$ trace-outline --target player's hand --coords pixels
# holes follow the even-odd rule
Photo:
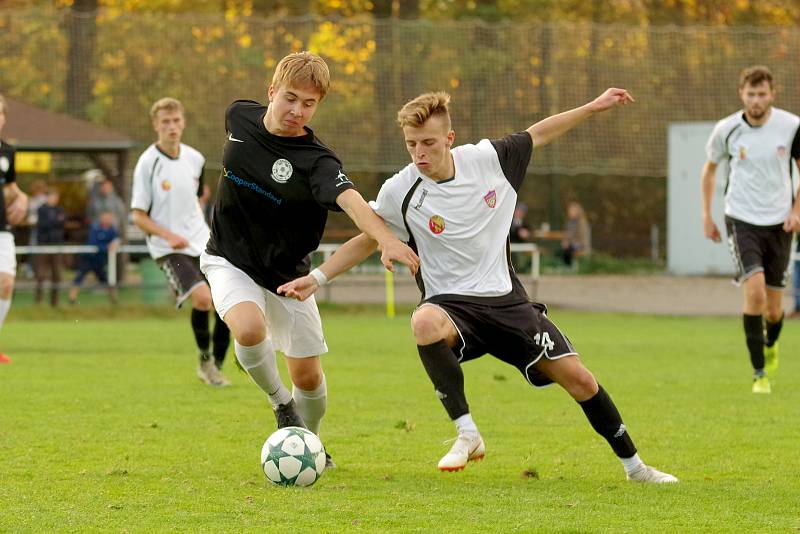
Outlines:
[[[705,237],[712,240],[713,242],[717,243],[721,242],[721,236],[720,232],[718,228],[711,218],[704,218],[703,225],[704,223],[704,233]]]
[[[783,224],[783,230],[788,233],[795,232],[800,232],[800,215],[799,215],[793,211],[786,218]]]
[[[14,225],[20,224],[27,216],[27,201],[28,197],[24,193],[19,192],[14,199],[13,202],[8,205],[6,209],[6,217],[9,224]]]
[[[179,235],[174,233],[170,233],[166,240],[171,247],[175,250],[187,248],[189,244],[188,240],[183,237]]]
[[[626,89],[613,88],[609,88],[602,94],[589,104],[593,112],[601,112],[619,106],[623,106],[636,101],[632,97]]]
[[[314,294],[319,287],[317,280],[309,274],[291,281],[278,287],[277,289],[277,293],[286,297],[295,299],[300,301],[304,301],[313,294]]]
[[[384,267],[389,271],[394,272],[393,262],[397,261],[407,266],[411,272],[412,275],[416,275],[420,262],[419,258],[409,246],[396,239],[393,239],[379,246],[381,253],[381,261]]]

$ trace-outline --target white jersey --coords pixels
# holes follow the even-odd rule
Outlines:
[[[758,127],[749,126],[742,111],[737,112],[719,121],[709,139],[706,148],[708,160],[717,164],[725,160],[729,165],[729,173],[725,196],[725,215],[758,226],[769,226],[783,223],[792,208],[793,198],[791,171],[791,158],[800,156],[800,144],[797,137],[800,117],[778,108],[773,107],[766,123]]]
[[[209,238],[209,228],[203,216],[198,200],[198,194],[202,186],[202,176],[205,159],[196,149],[181,143],[178,158],[173,158],[165,154],[154,144],[147,148],[140,157],[134,170],[131,208],[145,211],[154,222],[185,238],[189,242],[189,246],[183,249],[173,249],[164,238],[153,235],[147,237],[147,243],[151,256],[155,259],[173,253],[180,253],[198,258],[203,251]]]
[[[517,198],[516,189],[521,185],[531,154],[532,142],[528,132],[522,132],[497,141],[482,140],[476,145],[463,145],[451,150],[455,166],[455,177],[437,182],[421,174],[413,163],[383,183],[377,198],[370,205],[399,239],[410,243],[421,259],[420,284],[424,299],[446,294],[480,297],[494,297],[510,294],[512,287],[508,254],[508,238]]]

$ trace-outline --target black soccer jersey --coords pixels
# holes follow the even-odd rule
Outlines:
[[[14,163],[15,155],[15,147],[0,140],[0,193],[7,183],[8,184],[15,182],[15,167]],[[0,194],[0,231],[9,231],[10,229],[6,216],[6,208],[4,195]]]
[[[333,151],[321,143],[310,129],[304,137],[283,137],[270,134],[263,123],[267,108],[254,101],[235,101],[226,112],[227,141],[224,148],[223,167],[212,218],[211,236],[207,246],[207,253],[223,257],[246,273],[259,285],[274,292],[279,285],[309,273],[310,255],[319,245],[329,210],[340,211],[335,198],[354,185],[343,172],[340,161]]]

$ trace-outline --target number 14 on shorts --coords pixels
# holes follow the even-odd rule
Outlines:
[[[554,343],[551,339],[548,332],[537,332],[533,338],[535,343],[543,348],[546,354],[554,349]]]

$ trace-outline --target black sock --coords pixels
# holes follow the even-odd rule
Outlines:
[[[230,332],[226,324],[226,323],[215,314],[215,324],[213,332],[213,353],[216,365],[218,369],[221,369],[225,359],[226,353],[230,343]]]
[[[746,343],[750,354],[751,363],[754,370],[759,371],[763,370],[764,366],[764,356],[763,352],[764,346],[764,327],[763,320],[761,315],[753,315],[743,314],[743,322],[746,339]]]
[[[210,335],[209,330],[209,312],[207,311],[192,309],[191,314],[191,323],[197,346],[202,355],[207,355],[209,350]]]
[[[782,314],[780,318],[776,323],[772,323],[765,319],[766,333],[765,346],[772,347],[778,339],[782,328],[783,324],[784,315]]]
[[[616,455],[621,458],[629,458],[635,455],[637,451],[616,407],[611,398],[600,385],[598,392],[591,398],[579,403],[590,423],[596,432],[606,439]]]
[[[470,412],[469,410],[464,390],[464,378],[462,369],[454,353],[443,339],[433,344],[417,346],[422,363],[436,390],[437,394],[451,419],[454,420]]]

